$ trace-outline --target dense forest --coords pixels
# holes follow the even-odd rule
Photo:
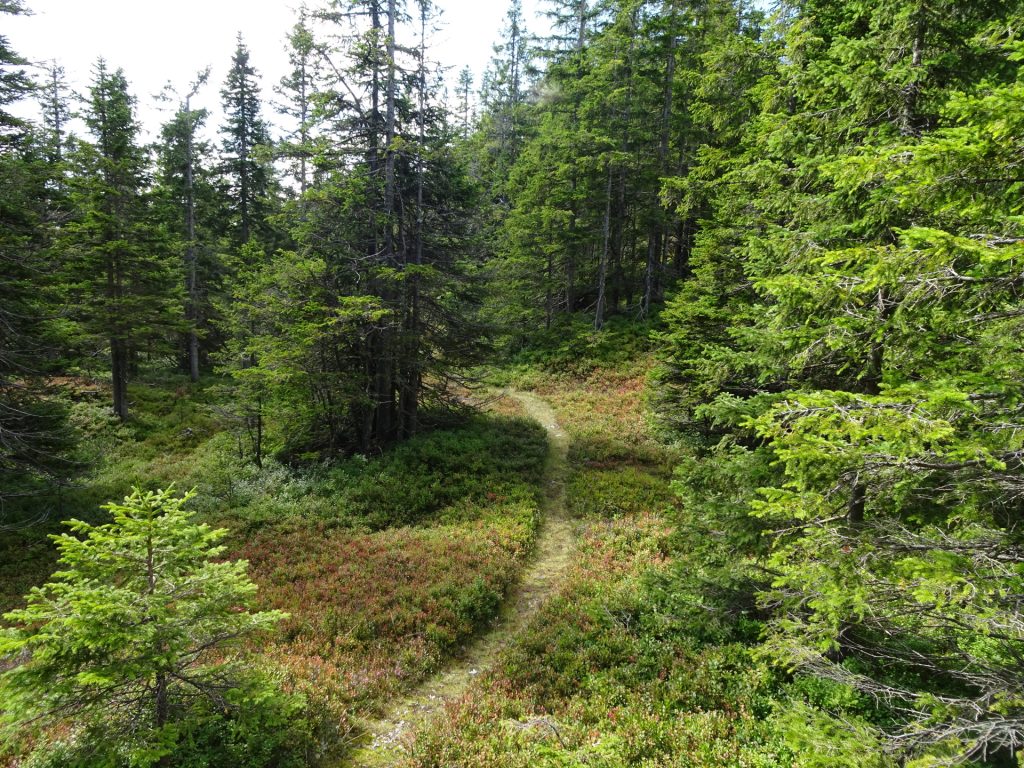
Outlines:
[[[257,52],[239,35],[222,84],[204,70],[164,91],[168,119],[146,144],[129,72],[98,58],[84,93],[74,93],[60,64],[30,65],[5,35],[0,44],[0,610],[0,766],[418,766],[930,767],[1020,765],[1024,720],[1024,4],[1007,0],[544,0],[546,36],[533,35],[519,0],[512,0],[485,72],[463,71],[451,86],[429,47],[440,9],[430,0],[317,0],[280,33],[292,70],[278,83],[262,82]],[[32,12],[24,0],[0,0],[0,18]]]

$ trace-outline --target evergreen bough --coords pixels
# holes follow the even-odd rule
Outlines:
[[[243,637],[271,628],[285,615],[278,611],[252,612],[247,608],[257,588],[247,575],[245,561],[216,561],[225,551],[220,543],[226,532],[196,522],[185,506],[192,493],[176,498],[173,489],[147,492],[136,489],[120,504],[106,504],[113,521],[99,526],[73,519],[67,523],[73,533],[53,536],[60,552],[60,568],[46,585],[31,590],[25,607],[3,616],[13,626],[0,630],[0,656],[16,664],[0,677],[3,732],[8,741],[29,726],[71,724],[84,735],[79,741],[95,755],[94,764],[164,765],[197,711],[231,716],[234,710],[273,695],[231,661],[225,653]]]

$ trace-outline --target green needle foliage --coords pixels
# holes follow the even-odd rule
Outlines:
[[[701,462],[685,468],[684,491],[695,510],[751,556],[756,568],[746,569],[767,619],[769,656],[858,691],[876,702],[891,753],[929,765],[1010,758],[1022,744],[1021,587],[1021,305],[1020,135],[1019,20],[1006,4],[879,3],[802,5],[800,16],[780,20],[774,67],[751,92],[763,99],[762,113],[748,124],[737,163],[720,165],[730,200],[716,200],[698,241],[694,280],[672,300],[666,316],[663,416],[690,440]],[[666,184],[684,202],[696,186],[692,175]],[[833,737],[823,730],[815,746],[823,752]]]
[[[27,725],[50,726],[70,722],[84,728],[83,744],[99,756],[93,764],[152,765],[172,753],[198,708],[214,709],[228,716],[235,707],[251,706],[267,694],[243,679],[240,669],[225,658],[225,652],[242,638],[273,627],[285,615],[277,611],[251,613],[247,608],[257,588],[247,577],[245,561],[217,562],[225,532],[195,523],[185,505],[191,494],[177,499],[172,490],[144,492],[137,489],[120,504],[105,505],[114,519],[106,525],[92,525],[72,519],[68,524],[73,533],[53,537],[59,547],[61,568],[48,584],[31,590],[25,608],[4,615],[14,625],[0,633],[0,654],[17,664],[0,678],[0,697],[4,702],[3,722],[8,740]],[[251,701],[239,701],[238,691],[247,690]]]

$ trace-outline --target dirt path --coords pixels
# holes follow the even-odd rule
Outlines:
[[[461,656],[444,669],[424,682],[391,708],[384,719],[366,724],[369,744],[352,754],[348,764],[362,768],[394,765],[404,754],[408,738],[442,708],[444,703],[463,694],[475,677],[493,664],[498,655],[525,626],[554,591],[563,573],[571,561],[575,546],[573,527],[566,512],[565,491],[569,439],[559,424],[551,407],[542,399],[529,393],[511,392],[510,396],[519,401],[531,417],[543,425],[548,434],[550,447],[546,475],[546,497],[543,508],[544,516],[538,536],[535,557],[528,566],[519,585],[507,599],[491,630],[473,642]]]

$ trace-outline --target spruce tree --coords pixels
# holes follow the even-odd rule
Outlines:
[[[220,128],[222,138],[222,169],[228,184],[231,204],[228,233],[236,249],[241,247],[257,236],[265,240],[268,233],[266,218],[270,210],[269,198],[272,186],[272,176],[268,156],[261,154],[261,148],[270,148],[271,142],[268,124],[263,120],[257,71],[251,63],[249,50],[239,34],[229,71],[221,92],[224,122]]]
[[[417,40],[398,39],[408,18],[404,3],[392,2],[336,3],[320,16],[338,36],[326,35],[321,51],[332,75],[316,98],[331,129],[317,142],[314,163],[320,173],[292,212],[292,235],[299,249],[272,258],[263,270],[249,272],[252,278],[231,310],[236,329],[229,357],[252,360],[251,366],[227,363],[238,385],[254,403],[270,403],[290,420],[288,449],[332,453],[369,449],[414,435],[422,425],[421,404],[447,402],[446,387],[458,366],[478,357],[480,330],[469,326],[476,298],[465,272],[470,250],[474,190],[452,148],[456,133],[437,104],[437,76],[429,62],[425,37],[432,16],[429,4],[417,4]],[[296,340],[289,353],[279,341],[285,337]]]
[[[526,140],[530,129],[528,95],[536,73],[531,37],[525,23],[521,0],[510,0],[505,22],[499,42],[495,43],[492,59],[484,73],[480,96],[482,117],[478,130],[484,146],[480,158],[480,174],[501,217],[510,204],[510,192],[507,187],[508,175]]]
[[[10,113],[6,107],[27,95],[33,90],[34,86],[26,71],[27,61],[13,50],[6,35],[0,35],[0,139],[5,141],[24,128],[24,122]],[[22,0],[0,0],[0,14],[15,15],[22,15],[30,13]]]
[[[24,69],[25,63],[13,50],[5,37],[0,37],[0,504],[5,510],[3,525],[24,522],[10,516],[13,501],[43,491],[68,473],[65,454],[69,442],[61,408],[50,394],[46,379],[54,360],[57,343],[51,325],[59,306],[50,260],[54,190],[62,172],[60,163],[53,163],[49,140],[12,114],[7,109],[33,89]],[[19,2],[2,2],[0,12],[10,14],[27,12]]]
[[[4,695],[3,725],[7,731],[74,722],[79,731],[78,753],[90,764],[162,765],[189,750],[189,724],[208,701],[222,719],[242,708],[264,708],[274,695],[267,685],[245,682],[253,677],[224,654],[254,633],[272,628],[284,615],[277,611],[252,612],[247,609],[257,588],[246,575],[246,561],[220,561],[224,532],[195,522],[185,505],[189,497],[177,498],[172,491],[142,492],[137,489],[121,503],[105,505],[113,521],[101,526],[70,520],[71,533],[54,537],[60,552],[61,570],[45,585],[29,592],[26,607],[4,615],[8,625],[0,634],[0,655],[20,660],[0,677],[0,689]],[[40,753],[47,751],[45,735]]]
[[[287,36],[290,71],[283,78],[275,89],[282,102],[277,104],[277,111],[289,119],[292,127],[285,140],[278,144],[276,155],[289,158],[292,164],[291,173],[301,195],[309,189],[312,181],[312,170],[309,163],[314,151],[312,146],[317,112],[316,97],[319,88],[320,68],[319,52],[310,26],[306,9],[302,7],[298,20]]]
[[[801,3],[768,40],[768,69],[748,92],[761,106],[726,154],[711,146],[692,173],[668,184],[686,205],[706,206],[695,253],[696,280],[673,301],[666,337],[684,398],[672,416],[711,440],[704,467],[684,481],[692,508],[716,529],[732,526],[731,540],[763,558],[745,574],[760,588],[762,606],[771,613],[768,650],[791,665],[862,691],[880,703],[890,746],[905,759],[956,761],[1009,754],[1020,742],[1018,651],[1022,636],[1019,610],[1003,596],[1017,589],[1020,442],[1013,430],[1018,362],[1017,222],[1005,212],[1018,163],[1002,140],[1014,132],[1018,90],[1013,37],[994,43],[993,32],[1013,27],[1009,4]]]
[[[156,217],[150,196],[146,192],[146,157],[136,142],[139,129],[134,117],[134,101],[122,70],[110,71],[102,59],[96,65],[83,116],[95,143],[80,143],[74,154],[69,196],[75,217],[63,230],[59,244],[67,270],[68,289],[74,302],[76,316],[87,339],[97,343],[103,338],[109,348],[113,411],[123,421],[129,417],[128,380],[142,353],[165,350],[172,333],[181,326],[180,290],[168,235]]]
[[[70,137],[69,126],[71,119],[71,109],[69,101],[70,92],[64,68],[55,62],[49,62],[44,83],[40,89],[40,103],[42,110],[43,123],[50,148],[50,160],[56,166],[63,162],[65,150]]]
[[[206,109],[193,109],[192,102],[208,79],[209,70],[204,70],[190,86],[189,92],[182,98],[173,93],[167,94],[168,98],[178,98],[175,116],[163,126],[157,149],[157,200],[169,229],[180,240],[185,290],[184,322],[186,329],[182,359],[183,367],[193,382],[198,381],[202,359],[214,348],[216,337],[213,298],[219,291],[223,268],[218,253],[219,239],[217,235],[219,220],[226,211],[223,198],[216,187],[212,166],[212,147],[199,137],[209,115]]]
[[[471,69],[467,66],[462,69],[459,74],[457,93],[458,97],[457,107],[462,129],[462,135],[464,139],[468,137],[471,123],[472,98],[474,79]]]

